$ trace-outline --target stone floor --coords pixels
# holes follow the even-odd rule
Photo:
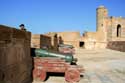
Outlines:
[[[78,65],[83,65],[85,69],[85,73],[83,78],[82,76],[81,79],[79,82],[76,83],[125,83],[125,52],[114,51],[112,50],[107,49],[91,50],[80,49],[76,49],[76,53],[75,57],[79,58],[78,59]],[[48,80],[44,82],[36,81],[32,82],[35,83],[67,83],[64,78],[63,76],[50,76]]]

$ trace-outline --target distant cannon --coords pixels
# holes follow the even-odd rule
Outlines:
[[[58,49],[60,53],[64,53],[75,54],[75,50],[73,46],[72,45],[64,44],[59,44],[58,47]]]

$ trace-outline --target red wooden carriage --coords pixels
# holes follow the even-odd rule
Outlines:
[[[47,76],[47,72],[48,72],[64,73],[65,75],[65,80],[69,82],[78,82],[80,80],[80,76],[83,72],[84,71],[82,67],[77,65],[71,65],[71,64],[67,62],[63,59],[52,57],[34,57],[34,64],[33,77],[34,79],[38,79],[42,81],[46,81],[45,80]]]

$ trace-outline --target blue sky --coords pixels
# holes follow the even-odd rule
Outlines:
[[[109,16],[121,16],[125,17],[125,0],[0,0],[0,24],[1,24],[18,28],[19,24],[24,23],[28,31],[30,31],[33,33],[42,34],[48,32],[52,32],[71,31],[80,31],[81,33],[85,31],[95,31],[96,29],[96,8],[101,5],[103,5],[107,8],[109,12]]]

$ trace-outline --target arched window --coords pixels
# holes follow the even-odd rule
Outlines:
[[[119,23],[117,26],[117,37],[121,37],[121,25]]]

